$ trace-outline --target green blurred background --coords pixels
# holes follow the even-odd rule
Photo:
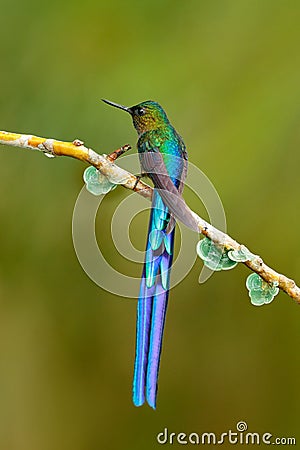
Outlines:
[[[184,281],[171,292],[161,368],[157,411],[132,406],[131,387],[134,352],[136,302],[107,293],[92,283],[80,267],[72,245],[71,226],[73,208],[82,184],[83,163],[67,158],[48,159],[39,153],[1,146],[0,153],[1,224],[0,247],[0,450],[45,450],[150,449],[158,447],[155,436],[165,427],[174,432],[225,432],[241,420],[247,421],[250,431],[269,432],[276,436],[295,436],[299,439],[299,341],[300,308],[282,292],[269,307],[251,307],[244,280],[250,272],[242,265],[231,272],[215,274],[204,286],[197,283],[201,265],[199,260]],[[134,144],[137,138],[127,116],[98,102],[103,97],[128,105],[152,98],[162,104],[187,144],[190,160],[201,168],[212,181],[220,194],[226,212],[229,233],[258,253],[273,267],[300,281],[299,227],[300,11],[299,0],[150,1],[96,1],[50,2],[1,0],[0,48],[1,52],[1,129],[67,140],[80,138],[89,146],[101,152],[108,152],[128,142]],[[105,199],[102,219],[97,220],[98,235],[113,265],[126,273],[126,262],[115,252],[108,238],[109,218],[118,204],[128,193],[120,187]],[[146,214],[131,225],[135,245],[141,250],[144,246],[147,224]],[[192,208],[199,209],[194,196],[187,189],[185,197]],[[137,277],[141,267],[134,263],[129,270]]]

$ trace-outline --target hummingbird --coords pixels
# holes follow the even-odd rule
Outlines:
[[[182,138],[171,124],[163,108],[156,101],[147,100],[129,108],[104,99],[105,103],[125,111],[130,114],[138,136],[137,146],[141,168],[141,176],[147,175],[152,181],[154,186],[144,263],[137,306],[136,335],[136,343],[133,385],[133,402],[135,406],[140,406],[147,402],[154,410],[156,407],[158,377],[166,313],[169,295],[170,279],[174,248],[175,226],[175,217],[174,212],[182,193],[187,172],[188,155]]]

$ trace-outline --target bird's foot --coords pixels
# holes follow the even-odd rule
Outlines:
[[[147,174],[145,173],[141,173],[137,175],[135,175],[136,177],[136,179],[133,189],[134,191],[137,185],[141,179],[142,178],[147,176]]]

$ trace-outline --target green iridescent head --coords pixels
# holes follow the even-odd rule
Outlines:
[[[126,111],[132,116],[133,123],[139,135],[147,131],[155,129],[163,126],[169,123],[169,121],[165,112],[161,106],[156,102],[150,100],[142,102],[134,106],[130,107],[126,107],[107,100],[102,99],[104,102],[110,105]]]

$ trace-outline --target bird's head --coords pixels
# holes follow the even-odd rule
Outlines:
[[[110,105],[126,111],[132,116],[133,124],[139,135],[143,134],[144,132],[162,127],[170,122],[169,121],[165,112],[161,106],[156,102],[150,100],[142,102],[134,106],[130,107],[126,107],[107,100],[102,99],[104,102]]]

